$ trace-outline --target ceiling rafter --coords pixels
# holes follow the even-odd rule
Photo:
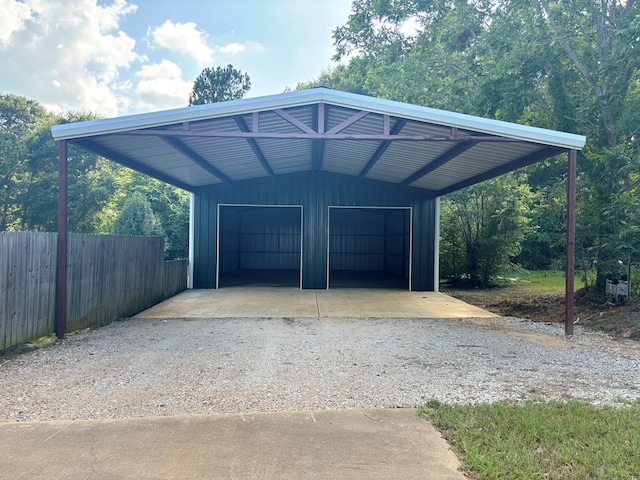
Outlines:
[[[180,139],[173,137],[161,137],[161,139],[206,171],[210,173],[225,183],[234,183],[232,179],[231,179],[215,167],[208,162],[200,155],[188,146],[183,143]]]
[[[274,177],[275,175],[269,163],[254,137],[247,137],[247,141],[249,145],[258,159],[269,176]],[[234,119],[236,123],[242,132],[246,132],[255,135],[257,134],[251,132],[247,124],[244,119],[240,116],[235,116]]]
[[[365,176],[371,169],[389,147],[392,143],[391,140],[384,140],[362,170],[358,176],[359,180],[365,177]],[[408,120],[406,119],[398,119],[391,128],[389,132],[389,136],[396,137],[404,127]]]
[[[453,159],[475,146],[479,142],[468,141],[457,144],[453,147],[428,164],[423,167],[399,183],[400,186],[407,186],[418,180],[438,168],[444,165]]]
[[[557,147],[547,147],[540,150],[524,156],[519,159],[509,163],[484,172],[481,174],[450,186],[438,191],[438,197],[472,185],[533,164],[540,161],[553,157],[566,152],[568,150]]]
[[[98,154],[99,155],[150,176],[188,191],[194,191],[193,187],[172,176],[163,173],[155,169],[141,163],[126,155],[120,153],[108,147],[101,145],[93,140],[85,138],[72,141],[74,143]]]

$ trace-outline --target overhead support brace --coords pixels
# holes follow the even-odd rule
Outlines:
[[[567,186],[567,214],[566,247],[565,291],[565,335],[569,336],[573,335],[574,317],[574,283],[575,261],[575,239],[576,217],[576,174],[577,150],[569,150],[568,155]]]
[[[316,139],[312,141],[312,168],[315,170],[321,170],[324,159],[324,155],[326,142],[323,140]],[[312,120],[314,130],[319,133],[324,133],[326,129],[326,122],[325,107],[323,103],[321,103],[314,107],[313,122]]]
[[[401,186],[407,186],[418,180],[438,168],[444,165],[451,160],[457,157],[477,144],[477,142],[465,142],[457,145],[446,152],[439,157],[428,164],[427,165],[408,177],[399,184]]]
[[[309,134],[314,134],[317,132],[285,111],[281,109],[275,109],[274,112],[275,113],[288,122],[302,131]]]
[[[210,173],[223,182],[228,183],[233,183],[233,181],[218,169],[205,160],[204,158],[177,138],[173,137],[161,137],[163,141],[164,141],[204,170]]]
[[[349,126],[357,122],[363,118],[368,115],[369,112],[365,111],[360,111],[350,117],[326,132],[328,134],[335,134],[340,132]]]
[[[66,140],[61,140],[58,144],[58,153],[59,157],[58,168],[58,225],[57,248],[56,291],[56,312],[54,324],[55,335],[59,339],[64,339],[67,329],[67,278],[68,256],[68,192],[67,171],[68,149]]]
[[[193,187],[181,181],[174,177],[164,174],[157,170],[137,161],[110,148],[102,145],[90,139],[78,139],[75,143],[104,157],[124,165],[145,174],[188,191],[192,191]]]
[[[545,159],[550,158],[562,153],[561,149],[554,147],[548,147],[524,156],[506,165],[499,166],[467,180],[460,182],[438,191],[436,195],[441,196],[469,186],[510,172],[528,166]]]
[[[469,135],[454,137],[447,135],[417,135],[413,134],[401,135],[392,131],[387,133],[362,134],[330,133],[319,128],[320,131],[311,133],[299,132],[292,132],[244,131],[230,131],[226,130],[218,131],[212,130],[196,131],[148,129],[133,130],[119,133],[120,135],[135,136],[150,136],[157,137],[168,136],[172,137],[209,138],[267,139],[290,140],[355,140],[378,141],[427,142],[450,142],[469,141],[495,143],[526,143],[526,141],[518,138],[511,138],[486,135]],[[241,123],[248,127],[244,119],[240,118]]]
[[[247,137],[247,141],[250,147],[261,164],[269,176],[274,177],[275,175],[264,154],[260,148],[255,138]],[[246,133],[251,131],[248,126],[244,119],[240,116],[234,117],[236,123],[242,132]]]
[[[358,176],[359,180],[360,179],[364,178],[371,169],[389,147],[392,143],[391,140],[384,140],[380,145]],[[399,134],[399,133],[406,124],[408,119],[398,119],[395,123],[389,132],[391,136],[395,136]]]

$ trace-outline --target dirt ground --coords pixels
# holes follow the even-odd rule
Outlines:
[[[564,323],[564,295],[551,293],[533,294],[517,286],[510,286],[487,289],[467,289],[447,287],[440,288],[442,292],[500,315],[527,318],[535,321]],[[618,338],[625,338],[640,342],[640,301],[634,300],[617,305],[606,301],[595,301],[583,292],[576,292],[575,312],[575,322],[585,327],[606,333]]]

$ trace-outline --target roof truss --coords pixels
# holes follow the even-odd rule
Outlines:
[[[441,195],[499,174],[583,146],[584,137],[411,105],[320,88],[265,97],[190,107],[170,111],[57,126],[52,127],[54,138],[68,140],[104,156],[162,180],[192,191],[210,186],[311,171],[319,171],[350,176],[358,180],[382,181],[402,188],[417,187],[429,195]]]
[[[461,134],[457,127],[448,127],[446,133],[430,134],[402,133],[409,120],[402,118],[395,118],[383,114],[380,128],[377,132],[355,133],[345,131],[350,127],[354,127],[372,113],[366,110],[356,110],[348,117],[329,128],[328,116],[331,106],[321,103],[314,106],[310,125],[283,109],[278,108],[261,112],[253,112],[249,115],[237,115],[232,117],[238,129],[218,128],[215,123],[210,127],[204,128],[196,122],[183,122],[180,129],[173,126],[135,129],[119,132],[119,135],[135,137],[157,137],[224,184],[234,183],[233,179],[200,154],[186,144],[189,139],[244,139],[267,175],[273,178],[276,174],[268,156],[259,145],[259,140],[302,140],[311,142],[311,169],[322,170],[327,141],[355,140],[360,141],[378,142],[378,146],[356,176],[361,180],[367,175],[394,142],[445,142],[454,145],[442,154],[399,182],[399,186],[406,187],[482,142],[507,143],[523,143],[523,140],[485,134],[467,133]],[[82,145],[101,154],[126,164],[135,165],[135,161],[86,139],[77,141]],[[289,131],[261,130],[261,119],[269,115],[275,115],[294,128]],[[158,178],[163,176],[160,172],[148,167],[142,167],[139,163],[133,167]],[[178,179],[165,175],[164,180],[177,185]],[[545,149],[542,156],[556,155],[558,151]],[[530,163],[530,159],[526,157],[513,164]]]

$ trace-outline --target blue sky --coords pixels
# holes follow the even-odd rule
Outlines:
[[[280,93],[286,88],[317,77],[321,71],[333,65],[331,58],[334,52],[331,31],[348,20],[351,0],[77,0],[0,0],[0,93],[19,94],[38,101],[50,109],[92,112],[106,117],[185,106],[194,80],[204,67],[232,65],[251,76],[252,87],[248,97]]]

